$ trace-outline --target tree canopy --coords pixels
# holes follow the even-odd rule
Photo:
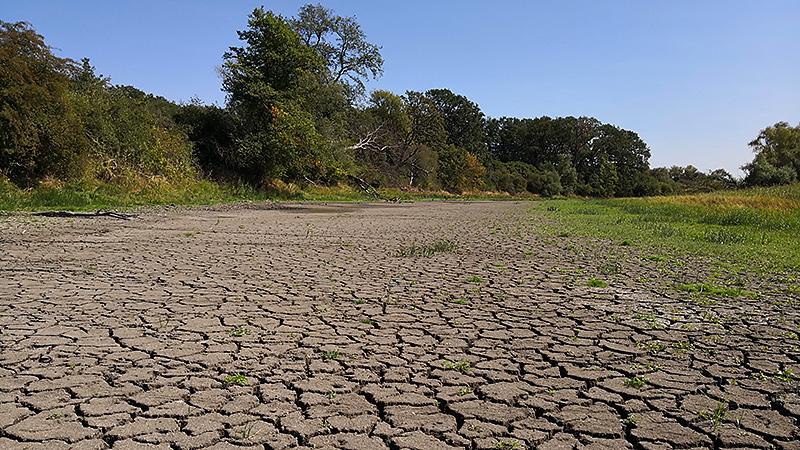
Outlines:
[[[755,154],[755,160],[741,167],[747,174],[744,182],[749,185],[764,186],[793,183],[797,181],[800,174],[800,125],[793,127],[786,122],[779,122],[762,130],[756,138],[749,143]]]
[[[500,162],[518,161],[529,165],[535,169],[534,174],[527,174],[534,186],[540,183],[536,180],[541,176],[552,180],[551,172],[559,174],[560,194],[574,193],[593,196],[636,195],[641,194],[643,181],[649,173],[649,149],[636,133],[610,124],[603,124],[594,117],[569,117],[558,118],[542,117],[534,119],[501,118],[488,120],[487,128],[488,148]],[[559,191],[554,183],[549,183],[548,192]]]
[[[310,175],[319,165],[320,155],[319,137],[314,126],[312,117],[303,107],[304,98],[319,90],[325,68],[323,59],[314,49],[303,43],[284,18],[262,8],[254,9],[249,19],[247,29],[237,33],[245,45],[241,47],[232,47],[223,55],[224,61],[221,70],[224,91],[228,92],[228,105],[237,123],[233,147],[226,154],[227,163],[251,180],[258,182],[269,176],[301,177]]]
[[[78,176],[83,169],[81,150],[87,143],[74,107],[69,98],[70,76],[76,69],[76,63],[72,60],[56,57],[44,40],[30,24],[24,22],[10,23],[0,21],[0,166],[7,177],[25,186],[35,179],[49,175],[60,177]]]
[[[302,6],[295,17],[285,18],[261,7],[250,13],[246,28],[237,32],[241,43],[224,52],[219,70],[227,103],[222,106],[204,104],[199,98],[179,105],[131,86],[112,85],[110,76],[97,75],[88,58],[76,61],[58,57],[29,23],[0,23],[0,180],[27,186],[46,179],[71,180],[89,178],[115,183],[136,184],[138,180],[192,180],[202,176],[215,180],[263,187],[275,180],[331,185],[351,181],[374,186],[464,192],[478,189],[544,195],[631,196],[697,192],[740,186],[741,182],[722,169],[704,173],[692,166],[649,168],[650,148],[636,132],[586,116],[518,118],[485,116],[478,104],[446,88],[395,93],[379,89],[366,94],[366,81],[380,77],[384,69],[380,46],[368,42],[355,17],[341,17],[320,4]],[[750,144],[755,154],[753,161],[743,166],[746,185],[768,185],[795,182],[800,178],[800,127],[781,122],[762,130]]]
[[[320,5],[307,4],[301,8],[296,18],[289,20],[292,29],[298,34],[305,45],[315,49],[325,61],[328,69],[328,83],[344,86],[347,96],[352,100],[361,97],[365,91],[364,81],[371,77],[375,79],[383,74],[383,61],[380,51],[381,47],[366,41],[366,36],[354,17],[343,17],[335,15],[333,11]]]

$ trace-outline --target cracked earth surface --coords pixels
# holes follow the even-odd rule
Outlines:
[[[426,202],[409,204],[248,205],[141,210],[131,220],[40,217],[19,214],[0,218],[0,449],[281,449],[296,448],[365,449],[675,449],[705,448],[800,449],[798,376],[800,367],[798,302],[763,280],[747,279],[747,287],[765,292],[762,298],[710,299],[679,292],[670,285],[693,277],[700,280],[714,269],[707,262],[654,258],[646,250],[593,239],[569,236],[525,202]],[[458,248],[428,257],[399,256],[399,250],[444,241],[456,242]],[[588,287],[589,278],[605,279],[608,287]]]

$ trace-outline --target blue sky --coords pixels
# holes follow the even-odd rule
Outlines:
[[[329,0],[320,3],[343,16],[356,16],[369,41],[383,47],[384,76],[367,87],[398,92],[446,88],[470,98],[490,117],[589,116],[638,133],[652,149],[651,166],[693,165],[704,171],[722,167],[740,177],[739,166],[753,160],[748,144],[764,128],[779,121],[800,124],[800,2],[793,0],[670,0],[544,1],[522,0],[410,0],[396,1]],[[89,57],[96,69],[117,84],[126,84],[175,101],[187,101],[195,95],[207,103],[225,104],[216,70],[227,47],[239,45],[236,32],[246,27],[248,14],[259,5],[289,18],[307,1],[183,0],[1,0],[0,21],[29,21],[60,56],[76,59]]]

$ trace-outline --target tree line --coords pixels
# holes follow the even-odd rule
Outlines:
[[[750,143],[756,158],[742,167],[748,176],[739,181],[722,169],[706,173],[692,167],[649,168],[650,148],[636,133],[591,117],[486,118],[476,103],[447,89],[399,93],[378,90],[368,93],[364,83],[383,74],[380,47],[368,42],[355,18],[341,17],[320,5],[305,5],[290,19],[259,8],[250,13],[247,28],[238,32],[241,45],[222,54],[221,88],[226,94],[225,106],[209,105],[197,99],[180,105],[129,86],[113,85],[108,77],[96,74],[88,58],[79,62],[58,57],[29,23],[0,23],[0,178],[26,188],[47,179],[66,180],[87,179],[131,185],[146,179],[188,183],[201,177],[225,183],[246,183],[262,189],[275,180],[328,185],[351,183],[374,188],[388,187],[459,192],[482,190],[545,195],[638,196],[708,191],[747,185],[767,185],[797,182],[800,171],[800,128],[781,122],[765,129]]]

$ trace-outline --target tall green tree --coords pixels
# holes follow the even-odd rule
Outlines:
[[[237,119],[236,143],[226,159],[249,179],[259,183],[268,177],[300,178],[317,175],[323,166],[323,145],[314,125],[312,115],[302,107],[304,100],[318,89],[326,71],[325,62],[316,50],[305,44],[284,18],[262,8],[254,10],[249,17],[248,28],[237,33],[245,45],[241,47],[232,47],[225,53],[221,73],[229,107]]]
[[[747,174],[744,181],[749,185],[770,185],[787,184],[797,181],[800,174],[800,124],[794,128],[786,122],[779,122],[760,131],[758,137],[749,143],[755,154],[754,161],[741,167]]]
[[[359,157],[378,177],[372,182],[381,182],[396,185],[409,185],[427,187],[434,180],[438,157],[436,153],[444,147],[447,134],[444,129],[442,117],[430,98],[419,92],[407,91],[403,97],[387,91],[377,90],[372,93],[357,134],[360,138],[351,148],[357,152]]]
[[[301,8],[297,16],[289,22],[293,30],[299,34],[304,44],[315,49],[325,61],[328,69],[327,81],[331,84],[338,84],[344,87],[347,97],[353,101],[365,93],[365,81],[371,78],[376,79],[383,74],[383,61],[380,51],[381,47],[366,41],[366,36],[354,17],[343,17],[335,15],[334,11],[319,5],[307,4]]]
[[[30,24],[24,22],[10,23],[0,21],[0,172],[16,183],[24,185],[30,184],[43,177],[50,176],[65,179],[81,176],[86,167],[86,155],[85,150],[88,146],[82,127],[69,96],[70,76],[77,69],[74,61],[55,56],[52,50]]]
[[[311,89],[318,82],[324,67],[324,61],[315,50],[302,42],[299,35],[291,29],[284,18],[269,11],[265,11],[262,7],[256,9],[250,14],[247,29],[238,32],[239,39],[246,44],[241,47],[232,47],[223,56],[224,61],[220,70],[223,84],[222,88],[227,94],[228,105],[238,113],[251,118],[270,115],[263,107],[275,105],[282,106],[292,103],[298,103],[307,89]]]
[[[464,150],[475,156],[484,164],[492,160],[486,142],[486,118],[477,104],[471,101],[464,96],[456,94],[447,89],[431,89],[424,94],[433,101],[433,105],[439,112],[442,117],[444,127],[447,134],[447,143]]]
[[[483,178],[486,172],[485,168],[475,156],[463,149],[448,143],[443,149],[438,152],[438,166],[437,175],[440,182],[444,188],[453,192],[460,193],[481,188],[484,184]]]
[[[633,196],[642,194],[642,177],[649,173],[649,165],[650,151],[645,142],[633,131],[625,130],[610,124],[603,124],[598,127],[596,138],[591,142],[592,154],[597,155],[593,165],[585,172],[593,182],[588,183],[592,188],[591,195],[606,196]]]
[[[547,192],[553,192],[559,185],[563,194],[576,193],[580,195],[598,196],[633,195],[642,192],[642,186],[649,174],[649,163],[650,151],[636,133],[608,124],[603,124],[594,117],[569,117],[553,118],[546,117],[531,119],[502,118],[489,120],[486,127],[489,150],[503,163],[518,161],[535,166],[539,172],[528,184],[541,193],[542,177],[547,172]],[[560,175],[559,184],[552,183],[552,171]]]

